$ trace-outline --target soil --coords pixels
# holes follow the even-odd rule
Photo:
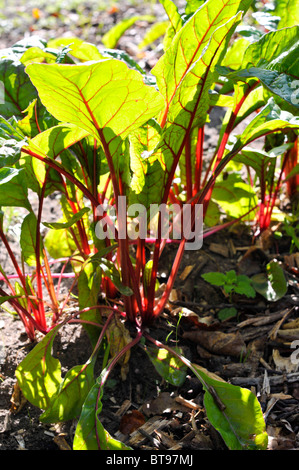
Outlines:
[[[186,253],[169,302],[164,313],[150,329],[150,334],[163,343],[180,346],[189,359],[230,383],[251,389],[259,399],[265,417],[269,441],[268,450],[299,450],[299,366],[291,360],[293,341],[298,340],[298,270],[299,264],[298,253],[290,253],[290,240],[286,237],[276,242],[271,234],[253,245],[250,227],[239,225],[206,238],[200,250]],[[156,371],[142,347],[138,346],[132,350],[127,375],[123,378],[117,365],[109,378],[103,399],[102,421],[105,428],[113,435],[139,450],[167,451],[176,449],[189,451],[206,450],[227,450],[221,437],[208,422],[203,404],[203,390],[198,380],[189,372],[183,386],[175,387],[167,384]],[[0,309],[0,450],[71,450],[77,421],[47,425],[39,421],[41,411],[17,395],[16,367],[34,346],[28,339],[20,320]],[[288,293],[277,302],[269,302],[258,294],[254,300],[240,295],[228,300],[220,288],[209,285],[200,276],[206,272],[231,270],[249,275],[262,272],[267,262],[274,258],[280,261],[288,281]],[[63,374],[74,365],[85,363],[91,352],[89,338],[81,326],[72,324],[62,328],[54,343],[53,355],[61,361]],[[0,47],[8,47],[29,33],[49,37],[73,33],[81,38],[87,31],[75,21],[71,32],[69,25],[62,22],[43,28],[32,17],[27,5],[19,5],[19,10],[26,13],[28,22],[15,28],[7,27],[7,33],[0,38]],[[96,12],[90,8],[91,21],[104,23],[107,29],[124,15],[129,16],[129,7],[122,6],[115,17],[106,11],[96,18]],[[120,46],[129,52],[136,51],[136,40],[143,35],[146,25],[140,24],[121,39]],[[163,288],[174,259],[175,246],[167,246],[161,260],[160,280]],[[214,116],[207,130],[205,145],[206,152],[215,145],[221,116]],[[18,219],[21,215],[19,211],[11,217],[10,241],[17,253],[18,243],[17,237]],[[220,308],[235,306],[239,312],[237,316],[220,322],[218,315]],[[58,201],[53,198],[45,209],[45,220],[56,220]],[[6,272],[11,269],[6,251],[0,249],[0,263]],[[99,43],[98,28],[94,27],[84,39]],[[155,61],[160,52],[150,48],[142,60]],[[227,344],[219,340],[219,332],[232,341]],[[130,426],[135,424],[139,418],[139,429],[134,432]],[[240,356],[240,347],[246,347],[246,353]],[[14,12],[8,9],[8,20],[12,18]],[[51,14],[43,12],[44,17],[52,18]],[[98,373],[101,365],[99,360]]]

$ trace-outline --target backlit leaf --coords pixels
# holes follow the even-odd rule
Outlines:
[[[94,383],[94,377],[93,375],[95,359],[83,365],[77,365],[68,371],[55,396],[52,397],[50,406],[46,410],[40,417],[40,420],[45,423],[52,423],[70,420],[75,418],[80,415],[83,404],[86,397]]]
[[[93,135],[98,139],[101,139],[102,129],[105,128],[105,137],[108,142],[116,136],[126,137],[130,133],[159,112],[163,104],[162,98],[154,88],[144,85],[141,74],[128,68],[123,62],[116,60],[105,60],[82,65],[46,64],[32,64],[27,66],[26,70],[37,89],[41,100],[48,110],[59,120],[73,124]]]
[[[30,266],[36,266],[36,260],[37,252],[36,254],[37,246],[37,219],[34,213],[30,212],[24,219],[22,223],[21,229],[20,244],[22,250],[22,254],[26,263]],[[40,257],[43,257],[42,253],[42,249],[43,245],[41,236],[39,234]]]

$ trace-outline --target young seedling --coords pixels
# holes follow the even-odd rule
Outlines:
[[[256,292],[252,286],[251,280],[248,276],[240,274],[236,274],[235,270],[231,270],[225,273],[217,272],[211,272],[200,275],[204,280],[215,286],[218,286],[222,288],[224,293],[228,296],[230,303],[232,300],[234,293],[245,296],[249,298],[253,298],[256,296]]]

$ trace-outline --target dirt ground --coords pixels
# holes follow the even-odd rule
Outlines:
[[[164,343],[167,337],[170,345],[176,341],[190,360],[217,374],[230,383],[251,389],[257,396],[264,412],[269,438],[268,450],[299,450],[299,367],[290,360],[292,341],[298,340],[298,253],[290,254],[290,239],[284,238],[278,242],[269,237],[267,245],[252,247],[252,238],[248,229],[238,226],[206,238],[200,251],[186,253],[171,299],[163,315],[152,328],[151,335]],[[105,389],[102,417],[103,426],[113,435],[139,450],[226,450],[221,437],[208,422],[203,405],[203,390],[197,379],[190,373],[182,387],[176,388],[165,383],[157,373],[140,346],[131,352],[129,371],[125,380],[121,379],[119,368],[114,370]],[[26,401],[21,407],[11,402],[16,383],[15,369],[33,346],[27,338],[20,320],[0,310],[0,450],[71,450],[76,422],[46,425],[39,422],[40,411]],[[17,21],[15,27],[1,22],[0,47],[8,47],[25,35],[36,34],[46,37],[72,34],[95,43],[99,43],[101,34],[125,14],[144,12],[144,7],[122,4],[116,15],[107,10],[100,12],[87,8],[89,12],[88,28],[78,21],[63,23],[62,15],[58,16],[44,9],[40,20],[36,20],[26,5],[20,2],[17,19],[23,18],[23,23]],[[277,302],[268,302],[259,294],[253,301],[238,295],[229,301],[220,288],[208,285],[201,277],[202,273],[219,270],[225,272],[231,269],[250,275],[263,271],[266,263],[274,258],[280,261],[289,284],[288,293]],[[55,342],[53,354],[61,361],[64,374],[73,365],[85,363],[91,351],[88,338],[81,326],[69,325],[60,332]],[[137,39],[142,37],[147,25],[142,23],[136,26],[121,39],[120,46],[134,56]],[[166,279],[172,264],[175,247],[168,247],[161,261],[161,282]],[[205,150],[215,145],[220,116],[215,116],[206,133]],[[137,433],[125,427],[126,417],[138,410],[144,422]],[[238,316],[221,322],[216,315],[221,307],[237,306]],[[57,216],[57,201],[53,198],[46,208],[45,220],[54,220]],[[159,51],[150,49],[143,58],[151,67],[158,56]],[[231,341],[225,349],[215,339],[219,332],[230,336]],[[0,247],[0,265],[9,269],[7,253]],[[17,249],[16,230],[11,229],[11,244]],[[12,19],[14,3],[7,2],[7,11]],[[74,18],[82,18],[83,6],[79,16],[75,7],[72,12]],[[12,213],[12,220],[17,228],[18,216]],[[240,347],[245,347],[246,353],[240,360]],[[184,312],[179,322],[178,310]],[[212,344],[206,340],[207,336],[212,337]],[[99,24],[106,26],[99,32]],[[155,13],[158,6],[152,3]]]
[[[249,247],[250,237],[243,233],[225,232],[207,239],[202,249],[186,256],[172,296],[172,302],[165,308],[165,313],[151,329],[151,335],[164,343],[170,334],[167,345],[177,343],[191,361],[204,367],[230,383],[251,389],[258,397],[265,415],[269,440],[269,450],[287,450],[299,448],[299,379],[298,365],[291,364],[290,340],[284,335],[287,331],[293,340],[299,332],[290,322],[298,320],[298,282],[289,287],[287,295],[278,302],[270,303],[259,297],[250,302],[245,298],[236,298],[232,303],[238,307],[239,316],[220,323],[216,315],[221,307],[230,305],[220,289],[209,285],[201,278],[201,274],[219,269],[225,271],[231,269],[259,271],[267,259],[273,258],[274,253],[257,249],[249,259],[244,256]],[[142,450],[157,450],[178,449],[190,451],[203,449],[216,450],[225,450],[226,446],[217,432],[212,428],[207,420],[203,403],[203,390],[197,379],[189,373],[182,387],[176,388],[165,383],[157,373],[144,352],[139,346],[131,352],[130,367],[126,380],[122,380],[119,367],[114,370],[106,387],[103,402],[102,423],[110,433],[129,443],[133,440],[134,448]],[[39,422],[40,411],[27,402],[18,412],[13,411],[19,407],[11,402],[16,381],[14,374],[15,368],[33,346],[26,337],[21,322],[5,313],[0,313],[1,362],[0,409],[0,450],[26,449],[31,450],[58,450],[71,449],[76,422],[48,425]],[[80,326],[67,325],[55,340],[53,353],[61,362],[64,374],[71,366],[85,363],[91,351],[88,337]],[[128,413],[138,410],[147,426],[154,421],[156,427],[149,433],[140,431],[137,439],[136,434],[124,430],[124,421]],[[164,276],[172,262],[174,252],[172,247],[164,256],[162,263]],[[286,274],[292,280],[287,264],[290,255],[284,253],[274,254],[286,268]],[[231,339],[227,345],[217,342],[219,332],[229,335]],[[245,345],[246,355],[240,361],[240,349]],[[183,316],[178,324],[178,307],[183,308]],[[207,333],[212,339],[211,343],[206,342]],[[201,331],[201,339],[193,335]],[[227,252],[228,245],[235,254]]]

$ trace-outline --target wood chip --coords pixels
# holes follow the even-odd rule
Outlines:
[[[226,258],[227,258],[230,256],[230,252],[228,247],[226,245],[214,243],[211,243],[209,246],[209,250],[222,256]]]
[[[197,410],[201,408],[200,405],[197,404],[192,401],[184,399],[183,397],[179,396],[178,395],[175,399],[175,401],[190,409],[195,410]]]
[[[72,450],[71,448],[63,436],[55,436],[53,440],[56,445],[57,443],[57,447],[58,445],[59,450]]]
[[[156,431],[162,430],[169,424],[170,420],[161,418],[162,417],[159,417],[155,416],[151,418],[143,425],[137,430],[132,433],[128,443],[131,446],[139,446],[143,444],[146,440],[145,436],[142,434],[142,430],[149,435],[153,435],[151,434]]]
[[[181,280],[185,281],[192,271],[194,269],[195,265],[189,265],[191,266],[186,266],[183,271],[180,275],[179,277],[180,279]]]

